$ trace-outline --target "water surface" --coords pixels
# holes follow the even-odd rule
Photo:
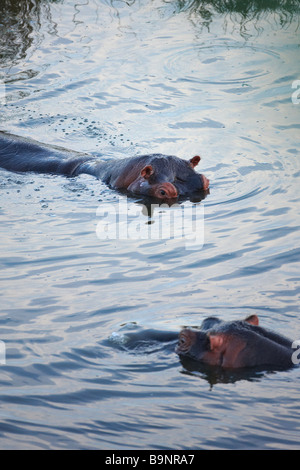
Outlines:
[[[300,106],[292,102],[293,82],[299,79],[299,10],[297,2],[247,2],[245,9],[220,2],[139,1],[135,2],[89,0],[39,1],[8,1],[0,7],[2,87],[0,129],[72,149],[118,158],[149,152],[160,152],[188,158],[199,153],[202,157],[199,168],[211,181],[210,195],[200,203],[184,202],[185,209],[197,207],[204,211],[204,246],[187,247],[185,239],[100,239],[96,232],[102,207],[110,206],[113,213],[125,199],[88,175],[69,180],[59,176],[10,173],[0,169],[1,265],[0,338],[6,345],[6,364],[0,366],[1,424],[1,447],[7,449],[95,449],[299,449],[299,370],[215,377],[183,368],[170,343],[146,343],[138,348],[126,348],[126,333],[148,330],[177,331],[184,325],[199,325],[208,314],[227,320],[239,319],[255,312],[263,324],[295,340],[300,338],[299,307],[299,183],[300,173],[299,148]],[[168,209],[156,210],[151,221],[154,226],[160,216],[168,227]],[[170,210],[179,218],[182,206]]]

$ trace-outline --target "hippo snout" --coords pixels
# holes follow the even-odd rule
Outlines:
[[[208,190],[209,188],[209,186],[210,182],[208,178],[207,179],[204,175],[200,175],[202,176],[203,190]]]
[[[171,183],[164,183],[157,185],[157,187],[155,189],[155,195],[157,198],[164,199],[170,199],[177,198],[178,194],[177,190],[173,184]]]
[[[180,333],[179,336],[178,343],[176,347],[175,352],[180,355],[183,354],[187,354],[189,351],[193,343],[194,339],[194,334],[191,330],[187,329],[183,329]]]

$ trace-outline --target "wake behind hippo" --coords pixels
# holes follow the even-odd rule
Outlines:
[[[158,154],[152,154],[122,159],[106,161],[101,161],[100,157],[96,157],[83,153],[67,150],[61,147],[46,145],[33,140],[16,136],[0,131],[0,167],[15,172],[32,172],[58,174],[73,177],[83,173],[92,175],[101,180],[113,189],[126,190],[133,194],[154,197],[160,199],[174,199],[182,196],[187,197],[209,189],[209,180],[203,175],[196,172],[194,168],[199,164],[200,157],[196,156],[187,161],[174,156]]]
[[[294,351],[292,348],[292,341],[276,333],[259,326],[259,319],[255,314],[242,321],[225,322],[215,317],[207,318],[202,324],[200,329],[193,329],[185,328],[180,332],[178,344],[176,348],[177,354],[182,358],[187,357],[208,365],[217,366],[227,369],[234,369],[248,367],[288,368],[293,366],[292,357]]]

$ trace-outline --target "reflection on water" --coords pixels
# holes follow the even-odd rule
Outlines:
[[[235,24],[243,38],[250,37],[252,27],[258,33],[261,27],[260,21],[268,21],[269,15],[276,15],[274,23],[277,28],[285,28],[291,23],[295,15],[299,14],[300,8],[298,0],[265,0],[237,1],[173,0],[166,2],[165,8],[173,7],[172,14],[178,14],[182,12],[187,12],[192,23],[196,28],[199,24],[208,28],[216,15],[221,15],[225,30],[229,18]],[[56,32],[56,23],[52,19],[49,4],[62,2],[64,0],[3,0],[0,4],[0,24],[1,28],[0,47],[0,66],[11,66],[23,59],[34,41],[37,49],[42,39],[38,37],[42,22],[49,22],[49,31]],[[111,1],[111,6],[119,17],[118,4],[123,2]],[[129,2],[125,1],[126,6],[130,8],[135,6],[135,1]],[[73,19],[75,24],[81,21],[76,19],[78,10]]]
[[[229,1],[223,0],[219,1],[205,0],[174,0],[166,3],[174,5],[176,13],[184,12],[188,13],[191,22],[197,28],[198,26],[209,29],[216,16],[222,16],[223,28],[226,32],[229,21],[234,25],[234,31],[239,32],[242,38],[247,39],[254,35],[259,35],[262,30],[264,22],[272,19],[277,28],[284,28],[290,24],[293,20],[294,16],[298,14],[300,10],[300,6],[298,0],[264,0],[266,1],[256,0],[245,1],[235,0]]]
[[[51,21],[49,5],[49,0],[2,0],[0,4],[0,24],[1,28],[0,45],[0,66],[9,67],[24,59],[28,50],[31,46],[34,41],[37,48],[39,43],[38,33],[41,27],[41,21],[47,20]],[[61,1],[59,0],[51,0],[54,1]]]
[[[275,374],[274,368],[268,371],[266,368],[254,368],[235,370],[227,370],[217,367],[209,366],[198,362],[188,358],[181,358],[180,361],[184,368],[180,373],[196,377],[202,380],[205,380],[209,383],[211,391],[216,384],[232,384],[241,381],[245,381],[254,382],[262,380],[267,374]]]
[[[228,1],[226,0],[178,0],[170,2],[176,4],[180,11],[187,10],[192,12],[196,12],[204,19],[212,18],[215,13],[224,15],[238,13],[248,22],[258,20],[263,15],[276,12],[282,19],[281,25],[284,25],[288,21],[289,23],[294,14],[299,13],[300,8],[298,0],[247,0],[249,1],[233,0]]]

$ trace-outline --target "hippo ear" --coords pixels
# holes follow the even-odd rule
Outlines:
[[[149,178],[153,173],[153,169],[151,165],[148,165],[142,169],[141,172],[141,176],[146,179],[150,179]]]
[[[223,337],[222,335],[215,334],[217,335],[209,335],[210,345],[210,347],[212,351],[216,351],[220,350],[224,342]]]
[[[190,162],[190,166],[193,168],[195,168],[198,164],[199,163],[201,158],[199,157],[201,156],[195,156],[188,162]]]
[[[257,326],[259,325],[259,319],[257,315],[252,315],[248,317],[244,320],[244,321],[250,324]]]

